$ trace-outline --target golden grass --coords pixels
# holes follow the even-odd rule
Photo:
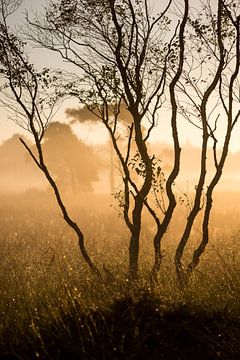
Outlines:
[[[79,308],[82,314],[88,313],[90,309],[107,309],[115,301],[127,296],[138,298],[144,291],[148,291],[169,306],[174,307],[178,304],[184,304],[193,309],[199,309],[207,313],[222,311],[226,312],[230,318],[238,318],[240,311],[239,301],[240,295],[240,235],[237,221],[231,221],[231,215],[236,219],[236,209],[229,212],[228,216],[222,214],[222,209],[213,213],[214,225],[211,231],[211,241],[199,267],[186,288],[180,289],[176,282],[172,259],[179,229],[171,226],[163,244],[165,255],[157,286],[153,289],[149,288],[148,276],[153,254],[151,240],[152,225],[147,223],[143,230],[140,262],[141,276],[138,282],[133,286],[127,278],[128,244],[129,235],[121,219],[116,218],[116,212],[110,207],[101,205],[91,209],[90,202],[84,209],[75,205],[71,210],[84,230],[86,237],[86,244],[94,260],[101,270],[104,266],[114,275],[114,279],[100,283],[90,272],[81,258],[75,236],[64,223],[53,202],[47,198],[48,204],[40,198],[33,204],[32,199],[16,198],[4,198],[0,206],[1,249],[0,254],[0,338],[5,347],[15,347],[21,343],[23,337],[28,341],[35,341],[44,347],[40,329],[52,326],[65,332],[71,331],[64,322],[63,315],[75,311],[76,319],[80,319]],[[196,226],[187,253],[191,254],[192,248],[199,235],[200,227]],[[103,198],[97,200],[102,202]]]

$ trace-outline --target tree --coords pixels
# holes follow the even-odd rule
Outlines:
[[[82,107],[74,108],[70,108],[66,109],[66,112],[67,116],[72,118],[72,123],[87,123],[93,125],[97,125],[101,123],[101,119],[93,114],[94,113],[85,106]],[[110,174],[110,188],[111,194],[114,194],[115,188],[115,174],[114,154],[114,150],[112,144],[111,138],[109,136],[109,147],[110,157],[109,162]],[[132,121],[131,116],[128,110],[127,109],[125,104],[121,104],[119,115],[119,120],[120,120],[130,125]]]
[[[51,122],[46,130],[42,147],[45,154],[47,163],[62,190],[68,191],[72,191],[75,195],[80,192],[85,191],[93,191],[92,183],[99,180],[98,175],[101,165],[100,160],[94,152],[92,147],[79,140],[76,135],[72,131],[70,125],[58,122]]]
[[[160,241],[168,226],[175,208],[176,202],[172,187],[179,171],[180,151],[177,128],[177,106],[175,98],[175,90],[176,84],[181,74],[184,50],[184,28],[186,23],[188,11],[188,1],[185,1],[185,9],[181,24],[169,29],[170,20],[166,15],[171,5],[171,0],[163,11],[155,16],[151,12],[147,1],[114,0],[80,1],[69,2],[62,0],[50,4],[42,17],[37,16],[32,20],[28,19],[28,35],[32,40],[50,50],[58,52],[62,58],[72,64],[79,73],[67,78],[66,85],[59,91],[76,97],[105,124],[122,168],[123,176],[123,189],[120,195],[120,204],[123,209],[123,216],[131,234],[129,249],[129,266],[130,276],[136,278],[138,271],[139,244],[143,207],[146,206],[156,222],[157,230],[154,242],[156,257],[154,268],[154,272],[160,267]],[[157,113],[166,99],[165,88],[168,70],[167,65],[169,61],[173,64],[177,63],[170,82],[170,92],[168,96],[172,105],[172,116],[171,123],[175,154],[174,162],[171,174],[166,182],[166,188],[169,204],[162,222],[147,200],[153,187],[155,161],[155,157],[149,154],[148,141],[157,122]],[[131,121],[125,128],[120,124],[121,104],[125,104],[130,116]],[[138,182],[133,180],[133,172],[139,175]],[[180,61],[175,51],[180,43],[179,53]],[[119,140],[125,138],[125,146],[121,146]],[[133,152],[133,142],[137,151]]]
[[[210,3],[203,4],[200,10],[196,11],[189,20],[188,30],[186,34],[189,55],[185,64],[182,82],[178,87],[182,95],[180,99],[182,113],[187,119],[201,130],[202,134],[201,166],[198,184],[196,186],[195,196],[192,208],[187,219],[186,225],[175,254],[175,264],[177,273],[180,279],[185,281],[198,264],[209,240],[209,222],[213,199],[213,192],[222,175],[232,134],[235,126],[239,119],[240,111],[237,105],[239,101],[239,82],[238,78],[240,66],[239,27],[240,16],[239,12],[240,8],[238,2],[218,0],[216,16]],[[188,241],[193,224],[201,208],[204,212],[202,227],[202,240],[194,252],[192,259],[187,266],[183,266],[182,259],[185,247]],[[207,187],[206,194],[206,201],[202,203],[203,190],[206,182],[207,166],[207,150],[211,140],[215,171]],[[219,141],[222,148],[219,150]],[[224,129],[219,130],[224,124]]]
[[[75,0],[70,3],[66,0],[50,1],[42,14],[35,14],[31,20],[27,14],[26,36],[36,44],[59,54],[72,68],[72,73],[56,70],[54,77],[54,86],[47,76],[49,71],[45,68],[43,83],[54,89],[53,101],[64,96],[77,98],[84,111],[90,112],[105,125],[111,139],[113,147],[121,167],[122,187],[117,194],[125,222],[130,232],[129,251],[129,274],[134,280],[138,275],[138,263],[142,221],[145,208],[155,221],[156,229],[153,239],[155,258],[150,277],[155,279],[160,267],[162,257],[161,246],[163,237],[172,219],[177,204],[175,187],[181,164],[181,148],[178,131],[178,121],[184,117],[201,132],[202,139],[201,158],[199,177],[192,205],[189,212],[183,234],[180,234],[175,256],[175,267],[180,280],[186,272],[190,274],[198,264],[209,238],[208,229],[214,189],[220,178],[223,170],[233,129],[239,118],[239,113],[236,104],[239,99],[238,92],[239,56],[239,19],[237,2],[228,0],[218,0],[216,16],[213,3],[200,0],[197,8],[189,7],[189,0],[183,0],[176,2],[169,0],[162,12],[156,14],[151,9],[150,0]],[[169,114],[169,125],[172,135],[173,159],[169,173],[163,174],[161,160],[151,153],[149,145],[153,130],[167,115],[164,106],[168,106]],[[201,242],[188,266],[184,265],[182,259],[195,220],[203,208],[204,214],[202,229],[203,235]],[[207,154],[211,145],[216,170],[208,186],[205,203],[203,199],[207,170]],[[226,119],[225,136],[221,138],[219,122]],[[218,144],[221,139],[223,147],[221,154]],[[122,111],[124,107],[124,120],[122,122]]]
[[[14,134],[12,137],[4,141],[3,142],[0,147],[0,166],[1,170],[0,183],[1,192],[21,192],[27,190],[30,186],[34,188],[44,188],[44,183],[39,175],[39,173],[32,161],[29,161],[28,155],[27,155],[25,150],[19,141],[20,135]],[[18,180],[16,184],[16,179]],[[24,140],[27,142],[27,139]]]
[[[53,97],[48,70],[46,70],[41,73],[37,72],[29,61],[26,52],[23,41],[18,38],[17,36],[10,32],[7,22],[9,15],[15,12],[20,3],[19,1],[11,0],[1,0],[0,5],[0,70],[2,86],[1,87],[1,100],[12,112],[12,119],[18,124],[30,132],[33,136],[38,154],[36,156],[22,137],[20,140],[37,166],[43,173],[54,192],[58,204],[62,212],[63,217],[66,222],[77,235],[82,256],[94,273],[99,274],[98,270],[95,266],[88,254],[84,242],[84,236],[80,228],[72,219],[68,213],[63,201],[57,185],[46,164],[42,147],[42,142],[55,104],[58,99],[55,95]]]

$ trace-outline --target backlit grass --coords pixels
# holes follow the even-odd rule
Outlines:
[[[153,225],[145,222],[142,234],[142,248],[140,260],[141,276],[135,284],[131,283],[127,277],[128,243],[129,234],[122,221],[111,207],[106,205],[107,199],[99,196],[93,209],[90,204],[84,208],[76,204],[72,208],[72,212],[84,230],[88,250],[104,276],[102,282],[93,276],[82,259],[74,235],[64,223],[51,198],[37,198],[33,205],[32,199],[20,197],[4,197],[0,206],[1,249],[0,256],[0,339],[2,356],[24,359],[42,358],[53,359],[75,358],[86,359],[125,359],[140,358],[142,351],[146,351],[145,358],[182,359],[206,359],[204,352],[212,359],[239,359],[238,337],[240,333],[240,236],[235,209],[229,208],[229,214],[223,216],[221,208],[213,214],[214,222],[211,231],[211,241],[199,267],[186,288],[181,289],[176,282],[172,260],[179,230],[172,225],[164,241],[163,246],[165,255],[157,286],[153,289],[148,281],[153,255],[151,240]],[[200,227],[196,226],[187,253],[190,254],[195,241],[199,238]]]

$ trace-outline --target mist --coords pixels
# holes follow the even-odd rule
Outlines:
[[[199,0],[163,1],[160,7],[155,0],[53,0],[46,0],[44,6],[22,14],[23,0],[0,0],[0,102],[3,118],[8,115],[17,130],[6,140],[11,127],[2,128],[0,150],[0,359],[82,360],[129,360],[133,359],[212,360],[240,359],[240,275],[240,186],[240,156],[238,140],[240,123],[240,5],[238,0],[203,1]]]
[[[54,174],[56,180],[63,191],[70,196],[82,195],[87,193],[111,195],[115,187],[118,188],[121,183],[121,175],[118,162],[116,158],[112,157],[112,145],[108,143],[91,145],[86,144],[75,135],[71,129],[70,125],[57,122],[53,122],[49,127],[46,136],[43,148],[48,163]],[[0,180],[0,192],[2,195],[7,194],[23,193],[30,190],[43,191],[48,191],[48,184],[23,147],[19,140],[20,135],[16,134],[0,144],[0,166],[2,170]],[[193,191],[199,174],[199,166],[201,149],[188,143],[183,146],[182,155],[182,166],[177,183],[183,191]],[[239,183],[240,177],[240,151],[238,152],[229,152],[223,176],[218,186],[218,190],[225,191],[225,190],[240,191]],[[173,159],[173,155],[170,144],[162,143],[150,143],[149,148],[151,153],[156,155],[161,161],[164,172],[167,174],[171,168]],[[209,162],[208,169],[210,177],[214,169],[214,165],[210,148],[208,154]],[[28,140],[29,145],[34,149],[34,145]],[[110,178],[114,175],[114,180]]]

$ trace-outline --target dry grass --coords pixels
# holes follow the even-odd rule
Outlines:
[[[114,276],[113,280],[100,282],[93,277],[79,255],[78,245],[74,236],[64,223],[51,199],[40,194],[33,204],[32,197],[3,197],[0,207],[1,248],[0,257],[0,332],[1,354],[23,359],[43,358],[50,359],[64,359],[71,346],[76,354],[71,354],[70,358],[93,359],[136,358],[141,355],[141,345],[146,339],[146,358],[154,359],[158,350],[159,336],[163,336],[164,331],[158,329],[159,324],[169,331],[170,337],[163,337],[166,344],[164,359],[168,359],[172,345],[168,343],[185,325],[190,344],[192,332],[195,342],[199,339],[199,355],[209,341],[213,347],[208,353],[211,359],[227,359],[224,349],[227,345],[227,332],[229,336],[229,359],[237,358],[237,343],[234,339],[240,334],[240,275],[240,236],[235,208],[229,208],[228,216],[217,210],[213,216],[215,224],[211,243],[188,287],[182,290],[176,285],[172,259],[179,229],[172,226],[164,242],[165,256],[158,285],[153,289],[149,288],[148,277],[149,267],[152,261],[151,224],[145,224],[142,241],[141,263],[142,275],[138,282],[134,285],[129,282],[127,276],[127,260],[128,234],[121,219],[117,219],[115,211],[106,204],[107,198],[101,197],[94,201],[86,201],[84,210],[76,205],[72,207],[72,212],[84,230],[88,248],[99,268],[106,267]],[[181,359],[200,359],[196,353],[187,352]],[[192,243],[188,249],[188,253],[199,235],[199,229],[196,225]],[[181,345],[176,347],[173,359],[177,358]],[[66,340],[66,350],[62,345]],[[98,203],[102,206],[91,206]],[[123,340],[119,344],[119,337]]]

